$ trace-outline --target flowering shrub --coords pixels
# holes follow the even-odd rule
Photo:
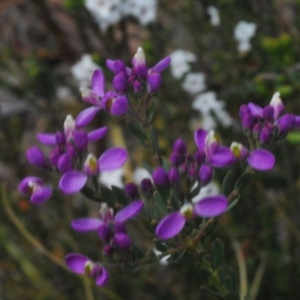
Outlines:
[[[232,209],[242,198],[242,192],[249,184],[258,171],[267,171],[274,168],[276,160],[272,150],[274,144],[284,138],[291,130],[300,128],[300,117],[289,113],[284,113],[284,106],[277,91],[268,106],[262,107],[251,102],[240,107],[239,116],[248,145],[233,141],[231,145],[222,145],[220,137],[215,132],[197,128],[194,133],[194,148],[190,150],[186,141],[180,137],[174,140],[171,153],[163,156],[159,149],[157,131],[152,119],[156,113],[154,95],[159,92],[162,82],[162,72],[171,64],[171,57],[166,57],[152,67],[147,66],[143,49],[139,47],[132,60],[132,65],[127,67],[122,60],[106,60],[106,66],[113,73],[112,86],[114,90],[105,90],[104,74],[99,68],[93,72],[90,89],[86,88],[82,90],[82,100],[90,106],[82,111],[74,120],[71,114],[67,116],[62,130],[54,134],[42,133],[37,134],[39,142],[51,147],[49,155],[45,155],[39,147],[32,147],[27,150],[26,156],[29,163],[46,171],[59,173],[58,189],[64,194],[82,193],[88,199],[99,203],[99,217],[86,217],[70,220],[72,229],[83,234],[94,230],[99,236],[101,248],[98,259],[91,260],[88,253],[69,253],[64,262],[73,273],[95,277],[96,286],[104,286],[109,280],[110,270],[116,268],[129,271],[137,270],[146,265],[157,262],[166,256],[169,263],[176,263],[185,258],[194,261],[200,271],[206,274],[201,285],[206,292],[216,296],[220,299],[239,299],[239,294],[234,277],[226,273],[222,265],[223,243],[214,237],[214,230],[217,226],[218,217]],[[126,149],[119,147],[107,148],[98,158],[88,151],[90,143],[102,139],[109,130],[109,125],[89,132],[83,130],[101,110],[112,116],[126,120],[128,130],[141,144],[153,159],[150,165],[144,161],[144,166],[152,176],[138,177],[139,183],[128,182],[124,188],[105,187],[100,179],[103,172],[120,169],[126,162],[130,156]],[[52,188],[39,177],[29,176],[23,179],[19,185],[19,190],[23,195],[28,196],[33,204],[42,204],[52,196]],[[146,230],[156,248],[141,249],[133,240],[125,223],[131,218]],[[214,179],[215,172],[222,169],[227,173],[223,178],[221,191],[210,195],[200,196]],[[228,169],[239,161],[242,167],[240,174],[234,177]],[[189,68],[183,64],[194,59],[191,53],[185,52],[185,58],[181,61],[183,72]]]

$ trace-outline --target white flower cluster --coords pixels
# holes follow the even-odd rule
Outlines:
[[[238,51],[242,53],[247,52],[251,49],[250,39],[254,36],[256,31],[257,25],[254,23],[249,23],[245,21],[240,21],[236,26],[234,30],[234,36],[238,43]]]
[[[208,13],[210,17],[210,21],[213,26],[216,26],[220,25],[220,19],[219,12],[216,7],[213,6],[209,6],[207,9],[207,13]]]
[[[79,61],[74,64],[71,68],[71,72],[74,77],[78,82],[80,87],[88,87],[90,84],[92,75],[95,70],[100,68],[98,65],[93,62],[91,55],[87,54],[84,54]]]
[[[171,55],[171,73],[176,79],[180,79],[184,77],[182,88],[190,94],[190,95],[195,97],[192,104],[192,108],[200,112],[202,117],[202,121],[201,126],[207,130],[214,129],[217,125],[216,121],[213,115],[217,118],[220,124],[225,127],[232,125],[233,121],[229,114],[225,109],[225,105],[224,101],[217,100],[215,92],[210,91],[206,91],[205,74],[198,72],[188,72],[192,69],[189,63],[197,61],[197,57],[191,52],[184,50],[179,49],[174,51]]]
[[[157,0],[86,0],[85,3],[86,8],[88,9],[98,24],[102,31],[105,31],[110,26],[118,22],[123,18],[128,16],[132,16],[138,20],[141,25],[147,25],[155,20],[156,16],[156,12]]]

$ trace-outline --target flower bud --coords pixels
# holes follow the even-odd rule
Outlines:
[[[53,148],[48,157],[51,164],[55,166],[57,165],[58,160],[61,155],[61,151],[59,147],[54,147],[56,148]]]
[[[169,180],[171,184],[177,184],[180,180],[180,175],[177,169],[178,168],[172,167],[170,171],[168,173]]]
[[[184,155],[185,155],[187,151],[187,147],[185,143],[182,139],[178,139],[174,142],[173,147],[173,151],[177,151],[183,154]]]
[[[128,235],[123,233],[116,233],[113,240],[113,245],[122,250],[126,250],[130,247],[131,243],[130,239]]]
[[[168,186],[170,182],[169,181],[168,175],[166,171],[161,167],[159,167],[153,171],[152,177],[154,182],[156,186]]]
[[[65,153],[60,156],[57,162],[57,166],[58,170],[62,173],[64,173],[68,171],[72,170],[72,161],[69,155]]]
[[[125,186],[125,190],[126,194],[132,198],[132,199],[136,199],[138,196],[139,195],[137,187],[134,183],[131,182],[131,183],[126,184]]]
[[[184,158],[182,154],[178,151],[173,151],[171,154],[169,159],[172,165],[177,166],[178,166],[182,163],[184,162]]]
[[[86,150],[88,145],[88,137],[87,133],[83,130],[75,130],[73,138],[75,146],[81,151]]]
[[[98,234],[98,235],[104,242],[108,243],[110,239],[111,230],[110,229],[108,225],[103,223],[103,224],[100,225],[97,230]]]
[[[263,118],[264,118],[269,121],[273,120],[274,116],[274,107],[270,105],[269,105],[265,107],[264,106],[263,113]]]
[[[194,154],[194,160],[199,164],[201,164],[205,162],[206,158],[206,156],[205,152],[200,150],[196,150],[196,152]]]
[[[57,145],[61,145],[65,143],[66,142],[65,135],[60,131],[58,131],[55,135],[55,137]]]
[[[30,147],[26,152],[26,157],[29,163],[35,166],[40,167],[42,168],[47,166],[46,159],[43,153],[39,148],[34,146],[35,147]]]
[[[213,171],[211,167],[205,164],[201,166],[199,172],[199,179],[201,183],[206,184],[211,181],[213,175]]]
[[[141,187],[144,192],[148,194],[149,193],[152,191],[153,187],[153,185],[150,179],[146,178],[144,178],[141,182]]]
[[[285,114],[277,120],[277,125],[279,129],[279,134],[282,136],[286,134],[292,129],[293,129],[295,122],[295,116],[291,114]]]

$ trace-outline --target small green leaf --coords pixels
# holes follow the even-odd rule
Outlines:
[[[240,298],[238,294],[231,292],[230,292],[226,294],[225,299],[226,300],[239,300]]]
[[[233,176],[231,171],[229,171],[226,175],[224,179],[223,178],[222,187],[222,194],[226,196],[227,197],[229,196],[232,191],[234,186],[233,183]]]
[[[141,161],[144,168],[151,174],[152,174],[153,170],[153,168],[149,166],[149,164],[145,161],[143,160]]]
[[[235,188],[236,191],[240,193],[242,191],[250,184],[252,177],[252,175],[248,173],[245,173],[241,175],[237,181],[234,188]]]
[[[158,147],[157,134],[155,129],[152,125],[150,128],[150,135],[153,151],[154,154],[158,154]]]
[[[300,144],[300,132],[298,131],[291,131],[293,132],[289,132],[286,138],[288,142],[290,142],[292,144]]]
[[[213,262],[213,266],[215,269],[217,268],[222,264],[224,252],[224,247],[223,243],[220,239],[216,239],[213,244],[213,259],[212,264]]]
[[[162,166],[167,172],[170,168],[170,165],[168,160],[163,156],[161,157],[162,161]]]
[[[156,205],[157,205],[165,210],[166,206],[166,202],[159,192],[157,191],[155,191],[153,197],[154,195],[154,200]]]
[[[102,200],[108,204],[110,206],[114,207],[116,200],[114,193],[110,189],[103,187],[101,187],[100,192],[101,192]]]
[[[132,134],[136,136],[139,140],[142,145],[146,147],[148,146],[148,138],[146,134],[144,132],[139,123],[130,121],[132,122],[128,122],[128,127]]]
[[[182,252],[174,254],[167,259],[168,262],[170,263],[174,263],[174,264],[179,262],[183,257],[185,253],[185,251],[182,251]]]
[[[178,209],[179,209],[181,205],[181,201],[176,192],[173,188],[171,191],[171,194],[170,196],[172,207],[177,210]]]
[[[151,104],[151,106],[149,112],[147,123],[148,125],[152,125],[150,124],[152,123],[155,112],[155,105],[154,100]]]
[[[112,192],[114,193],[115,197],[117,200],[119,202],[125,206],[128,205],[129,201],[128,197],[124,190],[118,187],[114,186],[110,187],[112,188]]]
[[[154,240],[154,242],[155,246],[158,251],[165,252],[167,249],[166,245],[162,242],[159,240]]]
[[[240,196],[239,194],[233,201],[231,201],[226,210],[226,212],[230,210],[239,202]]]
[[[86,186],[84,186],[80,191],[82,194],[90,200],[96,202],[102,202],[103,200],[97,197],[96,196],[94,190],[93,190]]]

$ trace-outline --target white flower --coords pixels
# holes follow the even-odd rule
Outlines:
[[[171,56],[171,61],[170,65],[172,74],[175,78],[179,79],[186,73],[191,69],[189,64],[188,63],[194,62],[198,59],[197,58],[192,52],[184,50],[178,49],[173,52],[170,56]]]
[[[127,0],[125,3],[123,13],[124,11],[124,15],[130,15],[136,17],[142,25],[147,25],[152,22],[156,19],[156,13],[157,1],[155,0]]]
[[[159,263],[163,266],[167,266],[169,264],[167,260],[168,260],[168,258],[172,255],[167,255],[165,256],[159,260]],[[156,249],[153,249],[154,252],[156,256],[159,256],[162,252]]]
[[[234,121],[229,114],[225,109],[217,109],[219,110],[214,110],[216,117],[223,127],[228,127],[232,125],[233,125]]]
[[[99,25],[102,31],[105,31],[109,26],[118,22],[121,20],[123,14],[122,9],[123,11],[122,1],[120,0],[86,0],[85,3],[86,8],[88,9],[93,16],[96,21]]]
[[[134,170],[133,177],[133,182],[137,184],[138,185],[140,185],[141,181],[146,178],[152,180],[152,176],[151,175],[145,168],[138,167]]]
[[[214,92],[208,91],[197,96],[193,102],[192,104],[192,108],[199,111],[201,114],[206,115],[211,111],[214,110],[222,109],[224,106],[225,105],[223,101],[220,101],[216,99],[216,95]]]
[[[97,69],[99,69],[99,66],[93,62],[91,56],[88,54],[84,54],[79,61],[74,64],[71,68],[71,72],[72,74],[79,83],[80,87],[88,87],[90,84],[91,79],[93,72]]]
[[[210,182],[210,183],[203,187],[201,189],[199,193],[199,194],[194,197],[193,196],[192,202],[195,203],[196,203],[206,197],[215,195],[219,194],[219,192],[220,190],[218,185],[214,182]]]
[[[238,50],[241,52],[246,52],[250,50],[251,48],[250,40],[255,34],[257,26],[255,23],[249,23],[244,21],[240,21],[236,26],[234,30],[234,36],[235,38],[238,42]]]
[[[213,6],[209,6],[207,9],[207,13],[208,13],[210,17],[210,21],[213,26],[218,26],[220,23],[220,19],[218,10]]]
[[[111,186],[115,186],[121,188],[125,187],[124,186],[123,178],[124,170],[125,169],[121,168],[113,171],[104,171],[100,173],[99,182],[109,188],[111,188]]]
[[[212,115],[208,114],[207,115],[203,115],[201,121],[201,128],[205,129],[205,130],[209,131],[216,128],[217,126],[216,120],[215,119]]]
[[[204,74],[200,72],[198,73],[188,73],[186,76],[182,85],[182,88],[188,92],[192,94],[196,94],[206,89],[205,80],[205,74]]]

